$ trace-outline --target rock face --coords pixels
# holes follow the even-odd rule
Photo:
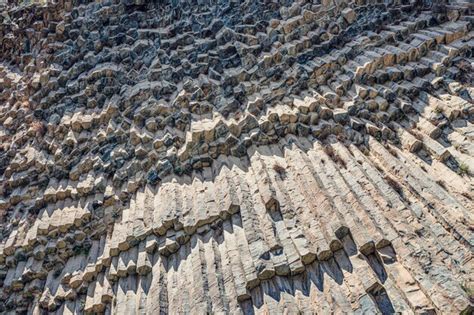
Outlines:
[[[137,0],[71,1],[31,3],[0,2],[0,260],[0,313],[11,313],[216,314],[440,313],[472,313],[473,291],[474,204],[473,200],[474,140],[474,41],[472,4],[460,1],[364,0],[280,1],[178,0],[150,1]]]

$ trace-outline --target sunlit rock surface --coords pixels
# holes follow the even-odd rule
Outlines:
[[[460,1],[360,0],[287,1],[173,0],[108,0],[28,3],[0,2],[0,313],[225,314],[390,314],[395,313],[452,314],[473,312],[473,266],[474,78],[473,63],[474,41],[472,3]]]

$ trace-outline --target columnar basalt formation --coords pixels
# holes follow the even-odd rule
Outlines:
[[[360,0],[289,1],[175,0],[152,1],[134,0],[64,1],[36,3],[0,2],[0,313],[7,313],[220,314],[409,313],[438,314],[471,313],[474,296],[473,269],[474,75],[473,66],[474,40],[472,4],[464,1]]]

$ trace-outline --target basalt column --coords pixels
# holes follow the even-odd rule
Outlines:
[[[472,3],[459,0],[296,0],[114,0],[0,1],[0,314],[48,314],[396,314],[469,314],[473,312],[474,188],[474,40]]]

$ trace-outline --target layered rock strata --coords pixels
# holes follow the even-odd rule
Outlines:
[[[401,313],[448,314],[473,312],[473,256],[474,89],[473,64],[474,40],[472,4],[461,1],[278,1],[172,0],[146,2],[141,0],[67,1],[39,3],[0,3],[0,286],[0,313],[33,313],[194,314]]]

